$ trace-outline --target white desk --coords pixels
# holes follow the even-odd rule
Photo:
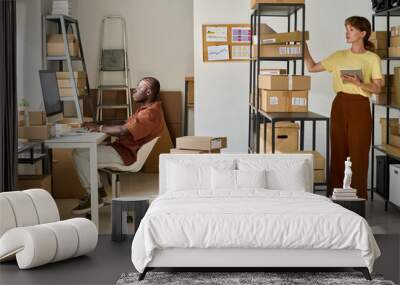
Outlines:
[[[103,142],[109,135],[102,133],[91,132],[93,133],[83,133],[78,135],[64,136],[63,137],[50,139],[45,141],[46,146],[52,149],[65,149],[84,148],[89,149],[90,172],[91,198],[91,219],[99,229],[98,189],[98,180],[97,157],[97,145]]]

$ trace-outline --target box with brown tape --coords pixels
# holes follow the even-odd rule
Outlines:
[[[279,44],[291,42],[300,42],[302,41],[303,33],[300,31],[294,31],[296,32],[279,33],[267,34],[263,34],[265,33],[260,34],[260,43],[263,44]],[[305,41],[309,40],[309,32],[305,30]],[[257,38],[255,35],[254,39],[254,43],[258,43]]]
[[[196,136],[184,136],[186,137],[181,137],[176,139],[176,148],[180,149],[197,150],[211,151],[213,150],[226,148],[227,146],[227,138],[225,137],[216,137]]]
[[[259,88],[269,90],[311,90],[311,76],[286,75],[259,75]]]
[[[275,152],[292,153],[298,151],[299,131],[299,126],[297,123],[287,122],[277,122],[275,125]],[[260,125],[260,153],[272,153],[272,128],[271,123],[267,123],[267,127],[266,142],[265,139],[265,125],[263,124]]]

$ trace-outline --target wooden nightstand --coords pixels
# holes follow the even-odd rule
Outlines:
[[[347,199],[334,199],[330,198],[333,202],[338,204],[345,208],[350,210],[365,218],[366,206],[366,200],[361,198]]]

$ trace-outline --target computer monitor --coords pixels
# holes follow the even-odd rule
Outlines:
[[[42,91],[43,99],[48,123],[55,123],[63,119],[63,106],[62,102],[60,98],[57,80],[55,72],[46,70],[40,70],[39,73]]]

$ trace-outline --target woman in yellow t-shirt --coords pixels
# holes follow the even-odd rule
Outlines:
[[[351,43],[351,49],[337,51],[317,64],[313,59],[307,46],[305,52],[305,62],[310,73],[326,71],[332,73],[334,90],[337,94],[332,105],[331,112],[331,182],[328,188],[328,195],[331,195],[333,188],[342,188],[344,175],[344,162],[348,156],[351,156],[353,173],[352,180],[352,187],[356,189],[359,197],[367,199],[367,182],[370,144],[371,144],[371,130],[372,122],[369,98],[372,93],[379,94],[383,84],[381,69],[381,61],[378,55],[372,52],[374,46],[369,40],[371,32],[371,24],[365,17],[353,16],[345,20],[347,43]]]

